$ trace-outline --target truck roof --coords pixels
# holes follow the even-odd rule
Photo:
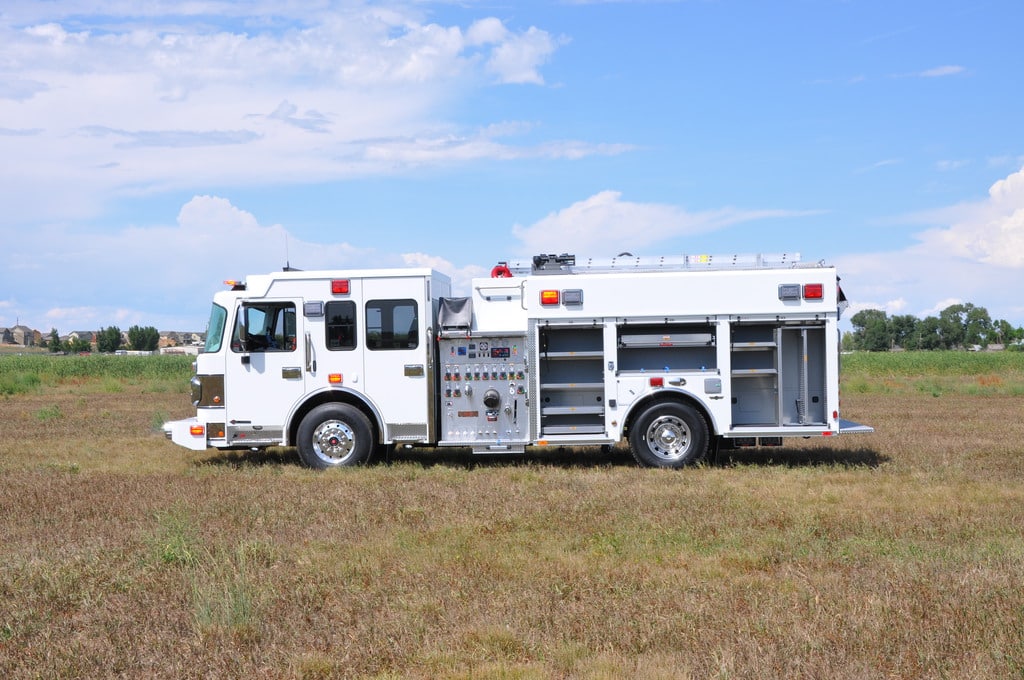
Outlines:
[[[349,279],[372,278],[408,278],[439,279],[449,282],[449,276],[431,268],[378,268],[376,269],[349,269],[304,271],[298,270],[275,272],[264,274],[248,275],[245,280],[245,287],[249,296],[257,297],[267,295],[271,287],[276,282],[287,281],[319,281],[342,278]]]

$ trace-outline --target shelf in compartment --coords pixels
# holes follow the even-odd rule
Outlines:
[[[567,435],[590,434],[604,434],[605,430],[603,425],[570,425],[546,426],[542,428],[543,435]]]
[[[563,360],[566,359],[570,360],[575,359],[598,359],[603,358],[604,352],[600,350],[583,350],[581,351],[555,351],[543,352],[539,355],[541,359]]]
[[[571,383],[542,383],[540,387],[542,391],[599,391],[603,392],[604,388],[604,384],[600,382],[573,382]]]
[[[593,406],[550,406],[541,408],[541,416],[547,416],[570,415],[603,415],[605,409],[600,404]]]
[[[653,348],[676,347],[704,347],[715,346],[715,337],[712,332],[670,333],[658,333],[622,334],[619,339],[619,347],[624,348]]]
[[[769,341],[765,342],[756,342],[734,343],[730,346],[733,352],[741,351],[747,351],[770,350],[777,348],[777,343],[773,341]]]
[[[735,369],[730,372],[733,377],[749,377],[769,375],[777,375],[778,371],[774,368],[752,368],[748,369]]]

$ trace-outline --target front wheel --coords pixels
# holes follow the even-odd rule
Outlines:
[[[629,442],[634,457],[640,464],[651,467],[678,468],[693,464],[703,459],[707,453],[709,440],[708,427],[704,417],[691,406],[676,401],[651,405],[639,416],[630,431]]]
[[[351,405],[330,403],[316,407],[302,419],[297,432],[297,446],[300,457],[304,464],[315,469],[352,466],[363,463],[368,459],[373,448],[373,430],[367,417],[358,409]]]

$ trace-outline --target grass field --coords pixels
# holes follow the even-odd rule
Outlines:
[[[546,450],[531,458],[476,458],[462,452],[405,453],[363,468],[316,474],[301,467],[294,452],[192,454],[162,439],[161,422],[188,415],[188,361],[150,362],[135,357],[0,357],[0,673],[3,677],[532,678],[1024,678],[1024,354],[844,356],[843,417],[876,426],[876,434],[804,441],[787,448],[726,452],[717,464],[676,472],[639,469],[626,450],[582,453]]]

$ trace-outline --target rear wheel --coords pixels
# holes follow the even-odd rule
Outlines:
[[[303,418],[297,432],[297,449],[304,464],[315,469],[324,469],[357,465],[366,461],[374,447],[373,430],[367,417],[358,409],[351,405],[330,403],[318,406]]]
[[[704,418],[697,410],[686,404],[674,402],[651,405],[639,416],[631,429],[629,441],[634,458],[642,465],[665,468],[678,468],[693,464],[703,459],[707,453],[709,440],[708,427]]]

